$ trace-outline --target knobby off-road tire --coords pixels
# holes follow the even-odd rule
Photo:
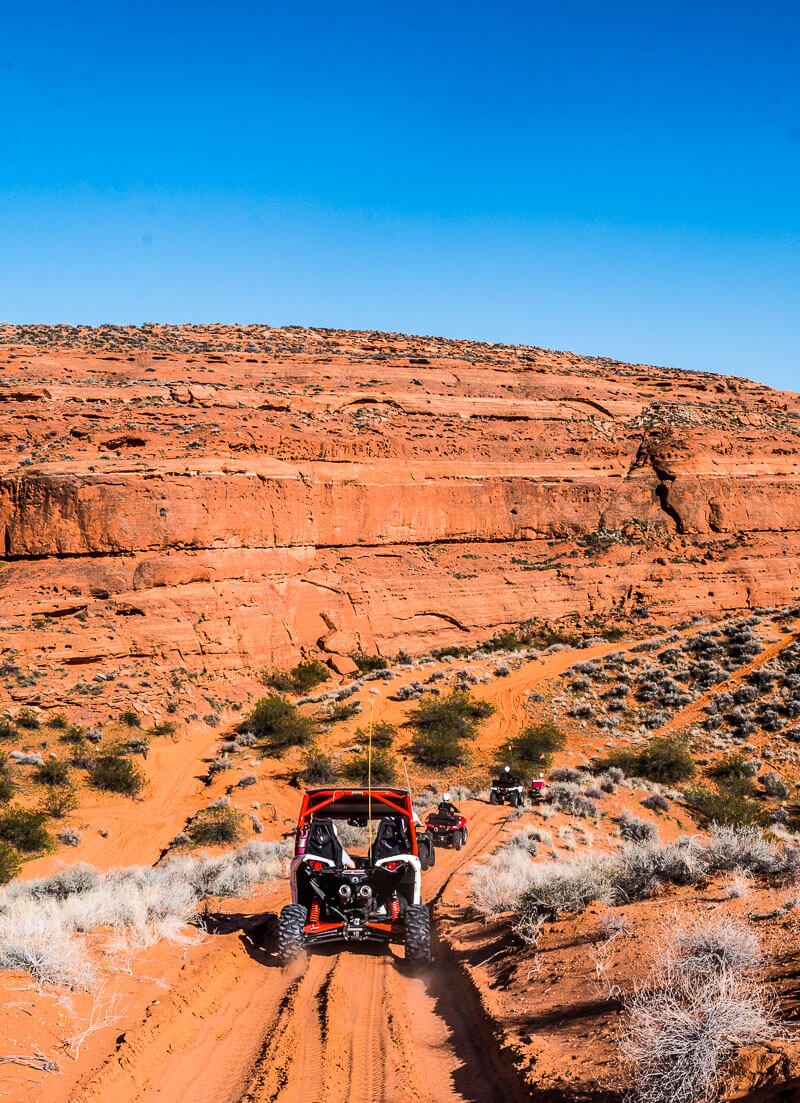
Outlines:
[[[432,841],[427,839],[418,840],[418,854],[420,861],[421,868],[424,872],[435,863],[435,849]]]
[[[490,803],[494,805],[501,803],[501,799],[497,793],[493,791],[490,791],[489,798]]]
[[[280,913],[278,929],[278,955],[282,964],[288,964],[301,958],[305,953],[305,938],[303,929],[307,918],[306,909],[300,905],[291,904],[285,906]]]
[[[460,850],[463,844],[463,838],[461,830],[457,830],[453,833],[452,840],[452,845],[455,850]]]
[[[431,962],[431,939],[430,914],[426,905],[409,905],[405,912],[405,953],[406,961],[412,965],[423,965]]]

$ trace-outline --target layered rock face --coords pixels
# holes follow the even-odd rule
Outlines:
[[[632,615],[664,623],[790,601],[800,596],[800,398],[743,380],[648,367],[543,350],[383,334],[256,327],[162,327],[85,329],[0,326],[0,513],[3,646],[39,662],[74,665],[132,656],[166,657],[190,670],[253,669],[296,659],[301,652],[419,651],[438,644],[476,641],[528,618],[595,617],[597,625]]]

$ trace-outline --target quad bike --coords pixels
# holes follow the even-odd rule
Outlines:
[[[539,774],[539,777],[531,780],[528,785],[528,798],[531,803],[540,803],[545,797],[545,784],[543,776]]]
[[[468,835],[466,818],[462,814],[446,815],[437,812],[427,815],[426,827],[432,835],[435,846],[449,846],[458,851],[467,840]]]
[[[499,804],[507,803],[513,807],[521,807],[525,797],[525,787],[520,779],[512,774],[509,767],[505,767],[503,771],[499,776],[492,780],[489,797],[490,803]]]
[[[295,853],[290,870],[292,903],[283,908],[279,917],[278,954],[284,964],[301,957],[309,946],[338,941],[404,943],[406,962],[423,965],[431,960],[430,912],[421,899],[421,865],[410,794],[400,789],[320,789],[305,793],[299,814]],[[364,854],[349,856],[339,840],[339,830],[345,823],[363,832]]]

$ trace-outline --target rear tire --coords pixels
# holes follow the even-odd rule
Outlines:
[[[489,800],[491,804],[496,805],[502,802],[501,801],[497,793],[492,790],[489,795]]]
[[[468,839],[468,831],[466,825],[462,830],[462,832],[463,842],[466,843]]]
[[[463,839],[462,834],[460,830],[456,830],[453,834],[452,838],[452,842],[453,848],[457,851],[461,849],[463,843]]]
[[[431,943],[430,914],[426,905],[408,905],[405,914],[405,957],[407,962],[412,965],[428,964],[431,960]]]
[[[305,942],[304,927],[307,916],[306,910],[302,905],[291,904],[285,906],[280,913],[278,929],[278,955],[282,964],[288,964],[301,958],[305,953]]]
[[[420,861],[420,866],[423,871],[427,870],[433,863],[433,845],[428,839],[418,840],[418,854]]]

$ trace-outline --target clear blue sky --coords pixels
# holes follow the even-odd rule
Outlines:
[[[47,322],[235,321],[382,329],[531,344],[745,376],[800,389],[800,5],[794,0],[713,0],[508,2],[348,0],[108,3],[45,0],[30,7],[4,5],[0,39],[0,319]]]

